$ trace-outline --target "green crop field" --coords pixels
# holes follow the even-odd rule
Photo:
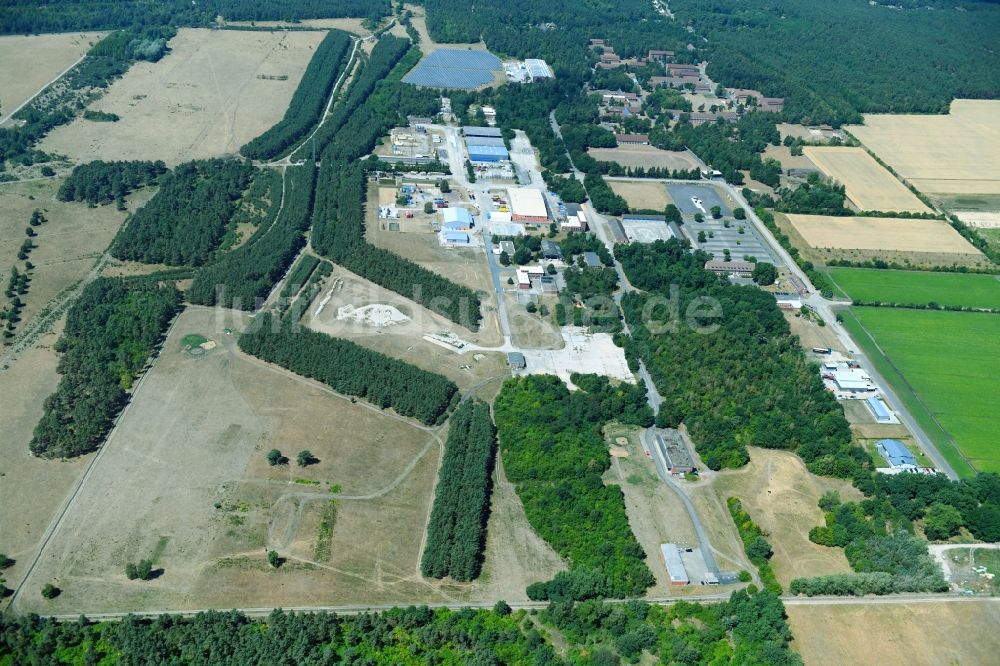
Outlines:
[[[1000,472],[1000,421],[995,418],[995,399],[1000,391],[1000,315],[985,313],[952,312],[870,307],[856,307],[844,313],[844,322],[851,335],[866,352],[880,373],[892,384],[900,398],[960,475],[969,476],[974,470]]]
[[[828,272],[833,280],[847,296],[857,301],[923,305],[933,302],[945,306],[1000,309],[1000,279],[993,275],[889,270],[843,268],[831,268]]]

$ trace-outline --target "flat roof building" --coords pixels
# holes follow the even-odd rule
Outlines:
[[[462,231],[470,229],[474,226],[473,217],[467,209],[462,207],[450,207],[441,209],[440,210],[442,217],[442,229],[454,231]]]
[[[519,187],[521,188],[509,188],[509,199],[513,221],[546,222],[549,218],[542,192],[536,189]]]
[[[601,262],[599,257],[596,252],[589,251],[585,251],[583,254],[584,261],[588,267],[601,267]]]
[[[917,462],[915,456],[911,453],[901,441],[894,439],[886,439],[877,441],[876,446],[878,451],[888,462],[893,469],[917,469]]]
[[[499,137],[485,137],[476,136],[472,137],[467,137],[466,142],[468,146],[492,146],[507,147],[503,139]]]
[[[847,392],[860,392],[876,390],[877,387],[873,384],[869,375],[862,370],[849,368],[847,369],[839,369],[833,372],[833,381],[839,390]]]
[[[687,573],[682,561],[679,549],[676,544],[670,543],[663,543],[660,547],[665,566],[672,585],[687,585],[690,581]]]
[[[509,154],[506,148],[502,146],[488,146],[468,144],[469,157],[472,162],[488,162],[490,163],[504,161],[509,159]]]
[[[616,134],[615,138],[618,145],[649,145],[649,137],[645,134]]]
[[[728,261],[710,260],[705,263],[704,268],[718,275],[735,275],[738,277],[751,277],[755,266],[755,263],[744,261]]]
[[[509,366],[514,369],[524,369],[526,366],[526,360],[524,354],[520,352],[508,352],[507,357]]]
[[[470,244],[470,238],[468,234],[460,231],[444,231],[444,237],[446,242],[450,244],[457,244],[466,245]]]
[[[526,68],[529,76],[532,80],[536,80],[546,78],[553,78],[553,72],[545,60],[539,59],[526,59],[524,62]]]
[[[866,403],[878,423],[891,423],[893,419],[892,413],[881,398],[877,396],[874,396],[866,399]]]
[[[502,133],[501,129],[493,127],[482,127],[466,126],[462,128],[464,136],[469,137],[491,137],[502,138]]]
[[[550,259],[562,259],[563,256],[559,244],[551,240],[546,239],[541,241],[541,253],[543,258]]]
[[[608,218],[608,225],[611,231],[615,243],[627,243],[629,240],[620,221],[616,218]]]

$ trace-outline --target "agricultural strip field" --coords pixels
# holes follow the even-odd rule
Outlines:
[[[302,604],[403,602],[427,599],[429,590],[417,573],[421,540],[429,509],[440,444],[439,436],[408,421],[332,394],[321,386],[237,352],[235,338],[248,320],[242,313],[194,307],[181,314],[152,370],[144,379],[94,471],[54,535],[27,585],[21,607],[45,613]],[[320,521],[333,489],[337,493],[337,518],[329,543],[329,558],[315,555]],[[163,575],[144,583],[126,581],[124,564],[153,554]],[[63,594],[51,604],[42,599],[37,588],[58,577]],[[292,459],[288,465],[269,466],[264,454],[275,447]],[[263,553],[267,546],[288,559],[280,569],[270,569]],[[216,344],[212,349],[190,348],[182,342],[195,333]],[[308,448],[320,462],[305,468],[295,465],[296,453]]]
[[[846,128],[860,141],[922,192],[938,195],[963,195],[960,199],[974,199],[976,195],[1000,195],[1000,100],[954,100],[948,115],[865,115],[865,125]]]
[[[943,664],[980,664],[995,663],[1000,643],[996,629],[1000,622],[1000,604],[992,599],[970,602],[946,602],[878,605],[861,602],[849,605],[787,605],[786,609],[794,638],[792,645],[808,664],[839,666],[843,664],[878,664],[886,666],[935,666]]]
[[[625,198],[631,209],[648,209],[662,211],[672,200],[668,194],[665,186],[662,182],[648,181],[625,181],[611,180],[607,182],[615,193]]]
[[[884,377],[893,384],[897,394],[959,474],[970,475],[973,469],[980,471],[1000,471],[1000,425],[995,417],[994,397],[1000,393],[1000,376],[996,374],[995,360],[1000,357],[1000,316],[986,313],[968,313],[882,308],[856,307],[844,312],[844,325]]]
[[[844,217],[813,215],[786,214],[787,219],[807,245],[817,249],[829,249],[834,251],[828,258],[859,258],[840,250],[855,250],[902,261],[907,258],[899,255],[912,255],[913,263],[925,263],[929,260],[945,265],[955,264],[990,264],[984,256],[947,223],[939,220],[865,217]]]
[[[91,109],[118,114],[122,119],[114,123],[95,123],[81,118],[54,131],[38,146],[45,151],[69,156],[76,161],[138,159],[161,159],[171,165],[187,160],[235,154],[242,145],[281,119],[316,46],[325,34],[318,31],[267,32],[183,29],[169,42],[170,52],[158,63],[136,62],[123,78],[113,84],[105,97],[91,105]]]
[[[92,32],[25,36],[0,36],[0,82],[0,120],[5,119],[49,82],[69,67],[107,33]]]
[[[614,148],[590,148],[586,153],[597,160],[617,163],[624,167],[654,167],[667,168],[673,170],[688,170],[700,167],[697,157],[689,151],[669,151],[646,145],[627,145]]]
[[[1000,309],[1000,279],[994,275],[845,268],[829,268],[828,272],[838,287],[849,297],[857,301],[891,303],[909,305],[924,305],[932,302],[945,306],[991,309]]]
[[[806,146],[802,152],[828,176],[845,186],[847,197],[861,210],[908,212],[932,212],[923,203],[887,170],[861,148],[844,147]]]

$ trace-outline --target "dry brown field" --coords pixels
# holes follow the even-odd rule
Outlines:
[[[954,100],[948,115],[899,115],[865,114],[864,125],[847,127],[854,136],[921,191],[934,194],[981,195],[1000,195],[1000,100]]]
[[[249,26],[263,28],[287,27],[299,30],[306,28],[321,30],[337,29],[357,35],[364,38],[370,36],[371,32],[363,26],[364,18],[328,18],[326,19],[305,19],[292,23],[285,21],[228,21],[224,25],[239,27],[245,27]]]
[[[661,211],[672,201],[664,184],[660,182],[650,181],[633,181],[609,180],[608,183],[613,191],[625,198],[631,209],[648,209]]]
[[[32,239],[36,246],[29,255],[29,261],[35,266],[27,295],[20,298],[26,303],[17,331],[50,302],[57,294],[86,276],[106,249],[129,213],[117,211],[113,205],[90,208],[86,203],[67,203],[56,200],[55,195],[63,178],[0,184],[0,255],[0,281],[6,287],[12,265],[23,271],[24,262],[17,259],[17,254],[26,237],[25,229],[34,209],[41,210],[49,222],[35,228],[37,236]],[[128,208],[135,211],[153,196],[154,188],[145,188],[132,194],[127,201]]]
[[[771,158],[780,161],[785,172],[789,169],[809,169],[814,170],[818,168],[804,153],[799,156],[792,156],[790,148],[785,146],[775,146],[769,144],[764,152],[764,158]]]
[[[789,136],[802,139],[808,142],[828,142],[833,138],[838,136],[843,139],[844,137],[842,132],[838,130],[826,130],[815,127],[808,127],[800,124],[782,123],[778,123],[777,128],[782,138]]]
[[[829,147],[805,146],[802,152],[827,175],[846,187],[846,196],[861,210],[908,212],[931,212],[923,203],[887,170],[875,161],[864,149],[855,147]]]
[[[427,334],[450,332],[467,342],[483,346],[495,346],[502,342],[498,332],[485,328],[480,333],[473,333],[395,293],[380,287],[336,266],[302,320],[304,325],[318,331],[343,338],[448,377],[463,389],[489,381],[497,389],[504,379],[510,376],[505,356],[498,352],[475,352],[457,353],[423,338]],[[337,320],[338,309],[349,305],[357,309],[372,304],[391,305],[411,320],[389,326],[375,327],[347,319]],[[486,323],[496,325],[496,315]]]
[[[729,496],[739,496],[745,509],[757,524],[768,533],[774,552],[771,564],[780,583],[787,588],[791,580],[797,577],[847,572],[851,570],[842,549],[824,547],[808,541],[808,532],[812,527],[823,524],[823,515],[817,504],[820,496],[828,490],[836,490],[844,500],[862,499],[860,493],[845,481],[816,476],[807,471],[800,458],[791,452],[762,449],[750,447],[750,464],[743,468],[706,474],[707,482],[700,482],[693,495],[699,498],[698,508],[710,507],[718,517],[710,521],[706,513],[701,514],[710,532],[714,529],[713,524],[723,520],[728,532],[736,532],[725,502]],[[744,559],[740,542],[739,560]],[[720,548],[714,536],[713,546]]]
[[[241,146],[281,119],[316,46],[324,38],[321,31],[265,32],[181,29],[169,44],[171,51],[158,63],[138,62],[90,108],[118,114],[122,119],[114,123],[97,123],[80,119],[52,131],[39,147],[45,151],[67,156],[76,161],[138,159],[161,159],[171,165],[193,159],[236,154]],[[264,80],[257,76],[288,76],[287,80]]]
[[[894,604],[878,604],[860,600],[853,604],[823,605],[785,604],[794,639],[793,646],[807,664],[838,666],[845,664],[861,664],[877,666],[937,666],[947,664],[995,664],[1000,644],[1000,634],[995,630],[1000,624],[1000,604],[994,599],[969,601],[936,601],[932,603]]]
[[[17,108],[32,97],[86,53],[90,47],[108,33],[91,32],[21,36],[0,36],[0,124],[4,123]]]
[[[973,246],[944,221],[938,220],[862,217],[846,217],[792,214],[787,214],[787,218],[810,246],[817,248],[850,249],[908,252],[934,252],[947,254],[972,255],[980,254]]]
[[[615,148],[590,148],[587,153],[596,160],[614,162],[625,167],[659,167],[663,168],[688,170],[700,167],[697,158],[689,151],[668,151],[648,145],[628,145]]]

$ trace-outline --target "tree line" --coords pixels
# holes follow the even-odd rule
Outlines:
[[[726,502],[744,547],[744,551],[752,564],[758,568],[758,572],[764,589],[779,595],[783,592],[781,585],[777,580],[769,561],[773,555],[773,549],[763,529],[755,523],[743,507],[741,501],[736,497],[729,497]]]
[[[98,160],[76,166],[60,187],[56,197],[61,201],[86,201],[92,205],[107,204],[117,200],[122,205],[126,196],[135,190],[158,182],[159,177],[167,172],[166,165],[161,161],[117,161],[109,162]]]
[[[118,259],[173,265],[188,265],[199,266],[205,264],[219,245],[241,197],[256,171],[250,163],[233,160],[213,159],[188,162],[178,166],[160,179],[160,187],[155,196],[132,216],[112,243],[111,254]]]
[[[360,276],[406,297],[421,305],[471,329],[477,329],[480,319],[480,299],[477,293],[395,254],[369,244],[365,239],[365,220],[366,180],[362,163],[343,164],[324,159],[320,170],[312,235],[312,245],[316,251]]]
[[[282,119],[259,136],[251,140],[240,149],[240,153],[249,159],[264,160],[275,158],[301,140],[322,117],[334,85],[348,64],[353,41],[348,33],[331,29],[317,47],[295,91]]]
[[[262,313],[255,319],[253,328],[240,336],[238,343],[242,351],[306,377],[325,383],[339,393],[362,398],[383,409],[391,408],[399,414],[414,418],[426,424],[440,423],[445,419],[457,393],[456,385],[444,377],[363,347],[352,342],[328,336],[277,318],[268,313]]]
[[[98,448],[128,399],[128,389],[161,340],[170,322],[180,308],[180,295],[171,282],[163,286],[156,283],[116,278],[100,278],[87,286],[68,312],[64,332],[54,348],[63,354],[57,369],[62,376],[56,390],[44,401],[44,412],[34,431],[29,450],[36,455],[50,458],[82,455]]]
[[[427,529],[427,537],[421,565],[424,575],[436,578],[450,577],[461,582],[477,579],[481,571],[492,487],[492,474],[496,449],[496,435],[488,405],[478,401],[470,400],[463,403],[449,419],[449,433],[435,491],[434,503]]]
[[[254,310],[260,301],[266,297],[285,273],[305,242],[305,234],[311,222],[316,168],[312,164],[288,167],[284,174],[284,202],[282,206],[282,176],[276,171],[262,170],[255,177],[255,182],[266,178],[268,184],[266,213],[249,239],[239,247],[221,254],[207,265],[199,269],[186,295],[192,303]]]
[[[571,393],[559,378],[547,375],[535,375],[508,379],[493,406],[505,475],[514,483],[529,522],[554,550],[570,562],[570,570],[556,575],[554,579],[530,585],[527,592],[531,599],[578,599],[643,595],[655,579],[644,561],[645,555],[630,528],[621,491],[617,486],[604,486],[601,476],[611,464],[601,427],[611,419],[629,422],[627,414],[635,413],[634,423],[646,417],[635,397],[644,405],[644,391],[640,388],[629,405],[610,398],[619,391],[604,378],[588,381],[578,376],[574,381],[581,389]]]

